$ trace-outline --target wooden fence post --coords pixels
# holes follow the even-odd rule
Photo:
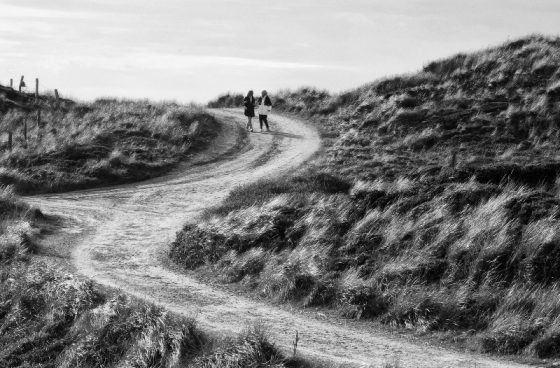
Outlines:
[[[37,132],[37,136],[40,137],[41,135],[41,125],[42,127],[41,120],[41,109],[39,101],[39,78],[35,78],[35,102],[37,110],[36,114]]]
[[[13,88],[13,78],[10,78],[10,88],[14,89]]]
[[[56,105],[58,106],[59,102],[59,93],[57,89],[54,90],[55,96]]]

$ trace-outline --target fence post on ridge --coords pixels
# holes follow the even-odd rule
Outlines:
[[[14,89],[13,88],[13,78],[10,78],[10,88]]]
[[[40,136],[41,122],[41,110],[39,102],[39,78],[35,78],[35,102],[37,110],[36,113],[37,130],[37,134],[38,138]]]

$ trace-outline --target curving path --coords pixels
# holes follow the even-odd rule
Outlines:
[[[316,131],[300,121],[275,115],[271,120],[271,127],[276,133],[258,133],[247,136],[243,133],[244,117],[236,110],[217,110],[212,112],[222,122],[222,129],[213,146],[198,155],[170,175],[137,184],[60,194],[29,197],[28,201],[50,214],[55,214],[64,218],[65,228],[47,239],[47,248],[61,256],[69,253],[72,267],[79,274],[90,277],[102,284],[119,288],[128,293],[162,305],[171,311],[195,318],[203,329],[220,334],[235,333],[257,323],[267,326],[271,340],[290,352],[295,330],[300,333],[299,354],[347,366],[380,366],[398,355],[401,367],[496,367],[511,368],[523,365],[421,345],[383,333],[367,330],[364,324],[342,321],[332,321],[322,315],[309,312],[294,311],[245,298],[215,286],[207,285],[187,275],[172,271],[164,266],[162,252],[174,238],[177,231],[188,221],[195,221],[200,211],[222,200],[233,187],[264,178],[281,176],[308,160],[320,147],[320,139]]]

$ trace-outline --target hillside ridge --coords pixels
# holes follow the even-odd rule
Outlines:
[[[310,88],[272,94],[275,110],[307,117],[321,130],[327,152],[290,177],[267,180],[234,190],[224,203],[207,212],[204,222],[184,227],[169,252],[175,262],[226,283],[234,283],[259,296],[304,307],[328,307],[349,318],[374,320],[391,327],[454,342],[460,347],[485,352],[547,358],[560,356],[560,305],[555,296],[560,285],[560,180],[560,39],[534,35],[473,53],[456,55],[427,64],[420,72],[382,79],[337,95]],[[214,106],[237,103],[233,94],[210,103]]]

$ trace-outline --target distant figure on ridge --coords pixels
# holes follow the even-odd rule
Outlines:
[[[246,129],[251,132],[253,132],[252,119],[255,115],[255,99],[253,95],[253,91],[249,90],[247,95],[244,99],[245,112],[244,113],[246,117],[247,115],[248,120],[247,122]]]
[[[259,104],[258,110],[261,133],[263,128],[263,124],[265,125],[266,131],[270,131],[267,118],[269,113],[270,113],[272,108],[272,104],[266,90],[262,90],[261,96],[258,100],[258,106]]]

